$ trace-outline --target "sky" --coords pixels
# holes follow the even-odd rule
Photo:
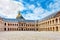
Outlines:
[[[17,15],[20,10],[21,15],[27,20],[40,20],[47,16],[53,14],[51,13],[55,13],[59,11],[60,11],[60,0],[0,0],[0,16],[6,18],[14,18],[12,19],[16,18]]]

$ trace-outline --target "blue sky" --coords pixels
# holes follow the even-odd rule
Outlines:
[[[60,11],[60,1],[58,0],[2,0],[4,1],[0,1],[1,2],[5,2],[6,4],[2,3],[4,4],[0,3],[0,5],[4,5],[3,6],[7,4],[7,9],[6,7],[7,10],[5,11],[4,12],[5,8],[1,7],[3,8],[0,7],[0,9],[2,12],[0,12],[2,14],[0,16],[4,15],[3,16],[3,17],[8,18],[15,18],[17,15],[19,10],[20,12],[25,19],[32,20],[40,20],[45,17],[53,13],[55,13],[59,11]],[[6,3],[7,1],[9,4]],[[3,10],[4,11],[2,11],[2,10]],[[8,11],[8,12],[7,13],[7,11]]]

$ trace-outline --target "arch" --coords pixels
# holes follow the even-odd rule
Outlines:
[[[48,30],[49,32],[49,28],[48,26]]]
[[[36,31],[38,31],[38,28],[36,28]]]
[[[18,27],[17,30],[18,32]]]
[[[26,30],[27,32],[27,27]]]
[[[14,25],[17,26],[17,24]]]
[[[49,22],[48,20],[48,24],[49,26]]]
[[[50,31],[52,31],[52,27],[50,27]]]
[[[58,26],[56,26],[56,31],[58,31]]]
[[[56,22],[57,24],[58,20],[56,17]]]
[[[4,28],[4,31],[6,31],[6,28]]]
[[[18,27],[18,24],[17,25]]]
[[[25,29],[24,30],[25,32]]]
[[[6,22],[4,25],[6,26]]]
[[[23,28],[20,29],[23,31]]]
[[[35,25],[38,26],[38,24]]]
[[[14,27],[14,24],[13,25]]]
[[[30,30],[31,32],[31,27]]]
[[[52,20],[52,21],[54,25],[54,20]]]
[[[8,30],[9,32],[9,27]]]
[[[50,23],[51,25],[51,20]]]
[[[23,26],[23,24],[20,25]]]

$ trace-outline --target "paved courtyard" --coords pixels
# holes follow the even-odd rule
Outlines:
[[[0,32],[0,40],[60,40],[60,32],[43,32],[31,31],[2,31],[4,32]]]

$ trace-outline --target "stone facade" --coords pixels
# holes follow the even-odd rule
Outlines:
[[[40,22],[38,22],[39,27],[38,25],[39,28],[39,31],[60,31],[60,12],[58,12],[53,18]]]
[[[60,12],[58,12],[54,17],[47,20],[42,21],[36,20],[33,22],[23,22],[25,21],[17,22],[12,22],[8,21],[10,22],[4,21],[2,17],[0,17],[0,31],[60,31]]]
[[[1,19],[0,20],[0,31],[38,31],[38,28],[35,22],[6,22]]]

